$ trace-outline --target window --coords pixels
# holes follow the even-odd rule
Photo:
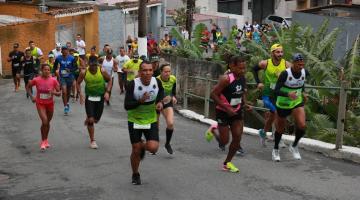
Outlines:
[[[221,12],[233,14],[242,15],[242,7],[243,1],[241,0],[218,0],[218,12]]]

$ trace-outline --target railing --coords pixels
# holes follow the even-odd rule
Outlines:
[[[191,97],[199,99],[204,100],[204,116],[208,118],[209,116],[210,102],[214,101],[210,98],[211,88],[211,83],[217,83],[218,80],[211,79],[209,73],[206,77],[190,76],[188,75],[184,77],[184,81],[183,86],[184,84],[183,97],[183,105],[184,109],[188,109],[188,97]],[[310,89],[321,89],[340,90],[339,99],[338,111],[337,124],[337,131],[335,147],[337,150],[342,148],[343,140],[344,128],[346,108],[347,95],[346,91],[360,91],[360,88],[349,88],[347,81],[341,81],[340,87],[333,87],[319,86],[305,85],[305,88]],[[188,86],[189,79],[199,80],[201,81],[205,81],[205,97],[201,96],[191,93]],[[254,105],[253,109],[260,111],[268,111],[269,109],[261,107],[255,107]],[[247,85],[251,85],[255,86],[257,83],[247,83]]]

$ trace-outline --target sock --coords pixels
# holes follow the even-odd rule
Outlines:
[[[282,135],[282,134],[276,131],[275,132],[275,142],[274,149],[279,149],[279,145]]]
[[[305,131],[304,129],[300,129],[296,128],[295,135],[295,139],[292,145],[294,147],[296,147],[300,139],[305,135]]]
[[[170,143],[173,133],[174,130],[172,129],[166,129],[166,144],[170,144]]]

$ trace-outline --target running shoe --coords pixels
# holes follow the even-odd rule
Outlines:
[[[281,148],[286,148],[287,146],[282,139],[281,141],[280,139],[279,146]]]
[[[235,165],[230,162],[227,162],[227,163],[223,165],[223,170],[226,171],[232,172],[235,173],[239,172],[239,170]]]
[[[44,139],[45,146],[46,148],[50,148],[51,146],[48,141],[47,138],[45,141]]]
[[[277,149],[273,149],[272,154],[272,160],[278,162],[280,162],[280,157],[279,150]]]
[[[292,154],[294,158],[294,159],[299,160],[301,160],[301,155],[300,154],[297,146],[295,147],[294,147],[291,145],[289,145],[289,150]]]
[[[221,151],[225,151],[226,149],[225,145],[224,145],[219,142],[219,145],[218,146]]]
[[[259,131],[260,143],[263,147],[266,147],[266,131],[265,133],[264,129],[260,129]]]
[[[41,151],[45,151],[46,149],[45,141],[41,141],[40,146]]]
[[[132,176],[132,184],[135,185],[141,185],[141,183],[140,174],[138,173],[134,174]]]
[[[212,131],[212,127],[210,127],[205,133],[205,138],[207,142],[210,142],[212,139],[213,141],[214,135]]]
[[[236,154],[240,156],[244,156],[245,154],[245,152],[243,148],[241,147],[237,150]]]
[[[64,115],[67,116],[69,112],[69,108],[70,107],[66,106],[64,108]]]
[[[165,148],[169,154],[173,154],[173,150],[170,144],[165,144]]]
[[[97,145],[96,141],[92,141],[90,144],[90,148],[93,149],[98,149],[98,145]]]

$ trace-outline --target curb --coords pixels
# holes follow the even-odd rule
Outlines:
[[[353,147],[349,146],[343,146],[343,148],[339,150],[335,150],[335,145],[333,144],[320,141],[308,138],[302,138],[299,143],[299,147],[307,150],[315,152],[320,153],[328,157],[350,161],[360,164],[360,148]],[[179,114],[184,117],[201,123],[209,125],[216,124],[216,121],[205,117],[195,112],[190,110],[180,109],[175,109]],[[258,130],[252,128],[244,127],[244,133],[254,136],[258,136]],[[295,136],[287,135],[283,135],[282,138],[285,144],[289,145],[294,140]],[[271,132],[268,132],[267,135],[271,135]]]

